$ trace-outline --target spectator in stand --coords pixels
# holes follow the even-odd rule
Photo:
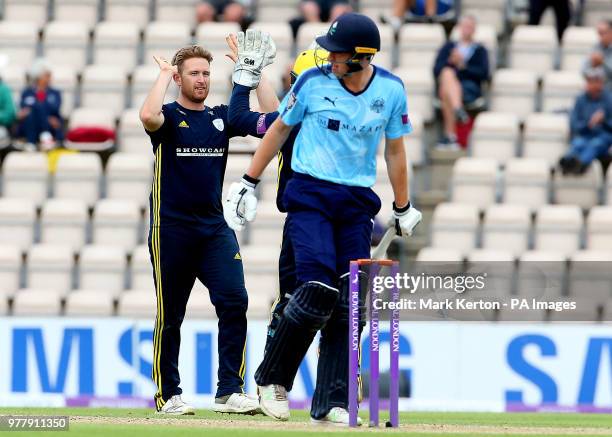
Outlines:
[[[556,28],[559,42],[561,40],[564,32],[569,24],[571,17],[571,6],[569,0],[529,0],[529,18],[528,25],[539,25],[542,17],[545,11],[548,7],[552,7],[554,11],[555,17]]]
[[[348,0],[302,0],[299,6],[300,16],[293,19],[289,22],[293,32],[294,37],[296,37],[299,27],[306,22],[333,22],[341,15],[345,13],[352,12],[353,10]]]
[[[244,27],[246,25],[247,11],[245,1],[227,0],[205,0],[196,5],[196,21],[200,23],[216,21],[221,22],[235,22]]]
[[[476,27],[476,17],[469,15],[464,15],[459,22],[460,37],[458,41],[449,41],[442,46],[437,55],[433,71],[441,104],[444,128],[444,136],[438,146],[446,148],[457,148],[456,123],[467,123],[470,119],[463,105],[471,103],[482,96],[482,85],[489,77],[489,62],[486,48],[473,40]]]
[[[31,67],[28,74],[31,85],[24,89],[21,96],[20,107],[17,117],[19,124],[17,136],[26,139],[29,148],[40,142],[41,148],[45,149],[52,148],[56,142],[63,140],[62,118],[60,114],[61,100],[60,91],[51,87],[51,72],[45,60],[37,59]]]
[[[409,11],[415,18],[417,17],[427,22],[435,22],[440,17],[448,13],[454,7],[454,0],[393,0],[392,16],[388,17],[381,17],[382,22],[390,24],[397,35],[406,18],[406,13]]]
[[[1,56],[0,59],[0,148],[7,147],[10,143],[10,129],[16,117],[16,113],[11,91],[7,85],[2,80],[2,76],[3,70],[8,63],[8,58],[5,56]]]
[[[604,69],[606,77],[606,86],[608,90],[612,91],[612,20],[601,20],[597,25],[597,32],[599,36],[599,42],[594,47],[589,57],[585,61],[583,68],[583,73],[592,68],[601,67]]]
[[[594,159],[607,156],[612,142],[612,93],[605,88],[605,73],[602,67],[596,67],[586,71],[585,75],[586,83],[586,91],[578,97],[571,115],[570,123],[572,136],[571,147],[568,153],[560,159],[559,164],[564,174],[572,173],[581,174],[585,172]]]

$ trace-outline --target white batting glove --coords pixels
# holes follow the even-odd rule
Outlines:
[[[246,86],[252,89],[258,86],[261,76],[261,72],[263,68],[273,62],[276,52],[276,47],[269,34],[257,30],[249,29],[245,32],[239,32],[237,35],[237,53],[238,59],[235,64],[232,79],[234,83]]]
[[[242,231],[246,222],[254,220],[257,208],[257,199],[254,193],[255,187],[259,181],[245,176],[240,182],[231,184],[226,198],[223,204],[223,209],[224,217],[229,227],[235,231]]]
[[[397,208],[394,201],[393,206],[393,216],[395,223],[396,235],[406,237],[411,236],[414,229],[422,220],[422,215],[420,211],[410,205],[410,201],[404,208]]]

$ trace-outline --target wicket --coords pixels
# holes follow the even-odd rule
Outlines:
[[[382,266],[390,266],[390,276],[395,277],[399,272],[399,262],[390,260],[361,259],[350,263],[349,328],[348,326],[349,347],[349,426],[357,427],[359,376],[359,324],[360,320],[359,307],[360,284],[359,277],[360,266],[370,265],[369,281],[370,285]],[[371,290],[369,294],[370,332],[369,357],[370,361],[369,396],[369,424],[373,427],[379,427],[379,311],[373,305],[375,295]],[[398,427],[399,423],[398,405],[399,401],[399,309],[392,309],[390,320],[390,331],[391,335],[390,344],[389,407],[390,419],[388,423],[391,427]],[[400,294],[396,284],[391,291],[391,302],[399,302]]]

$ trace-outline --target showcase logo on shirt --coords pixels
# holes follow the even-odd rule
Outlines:
[[[179,146],[176,150],[176,157],[222,157],[224,153],[224,148],[208,147],[202,147],[198,146],[194,147],[189,147]]]

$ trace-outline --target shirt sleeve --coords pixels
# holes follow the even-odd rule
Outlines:
[[[397,87],[395,103],[388,123],[386,127],[385,134],[388,139],[396,139],[413,131],[412,126],[409,119],[408,112],[406,95],[405,95],[403,87]]]
[[[300,76],[297,81],[283,99],[278,109],[282,121],[287,125],[294,126],[302,122],[307,110],[307,97],[309,90],[311,81],[308,80],[308,75],[305,74]]]
[[[145,131],[150,138],[152,143],[154,152],[164,139],[167,139],[167,134],[168,128],[171,124],[171,121],[169,119],[172,117],[168,114],[172,111],[168,111],[164,105],[162,108],[162,112],[164,115],[164,122],[160,128],[153,132],[149,131],[145,128]]]

